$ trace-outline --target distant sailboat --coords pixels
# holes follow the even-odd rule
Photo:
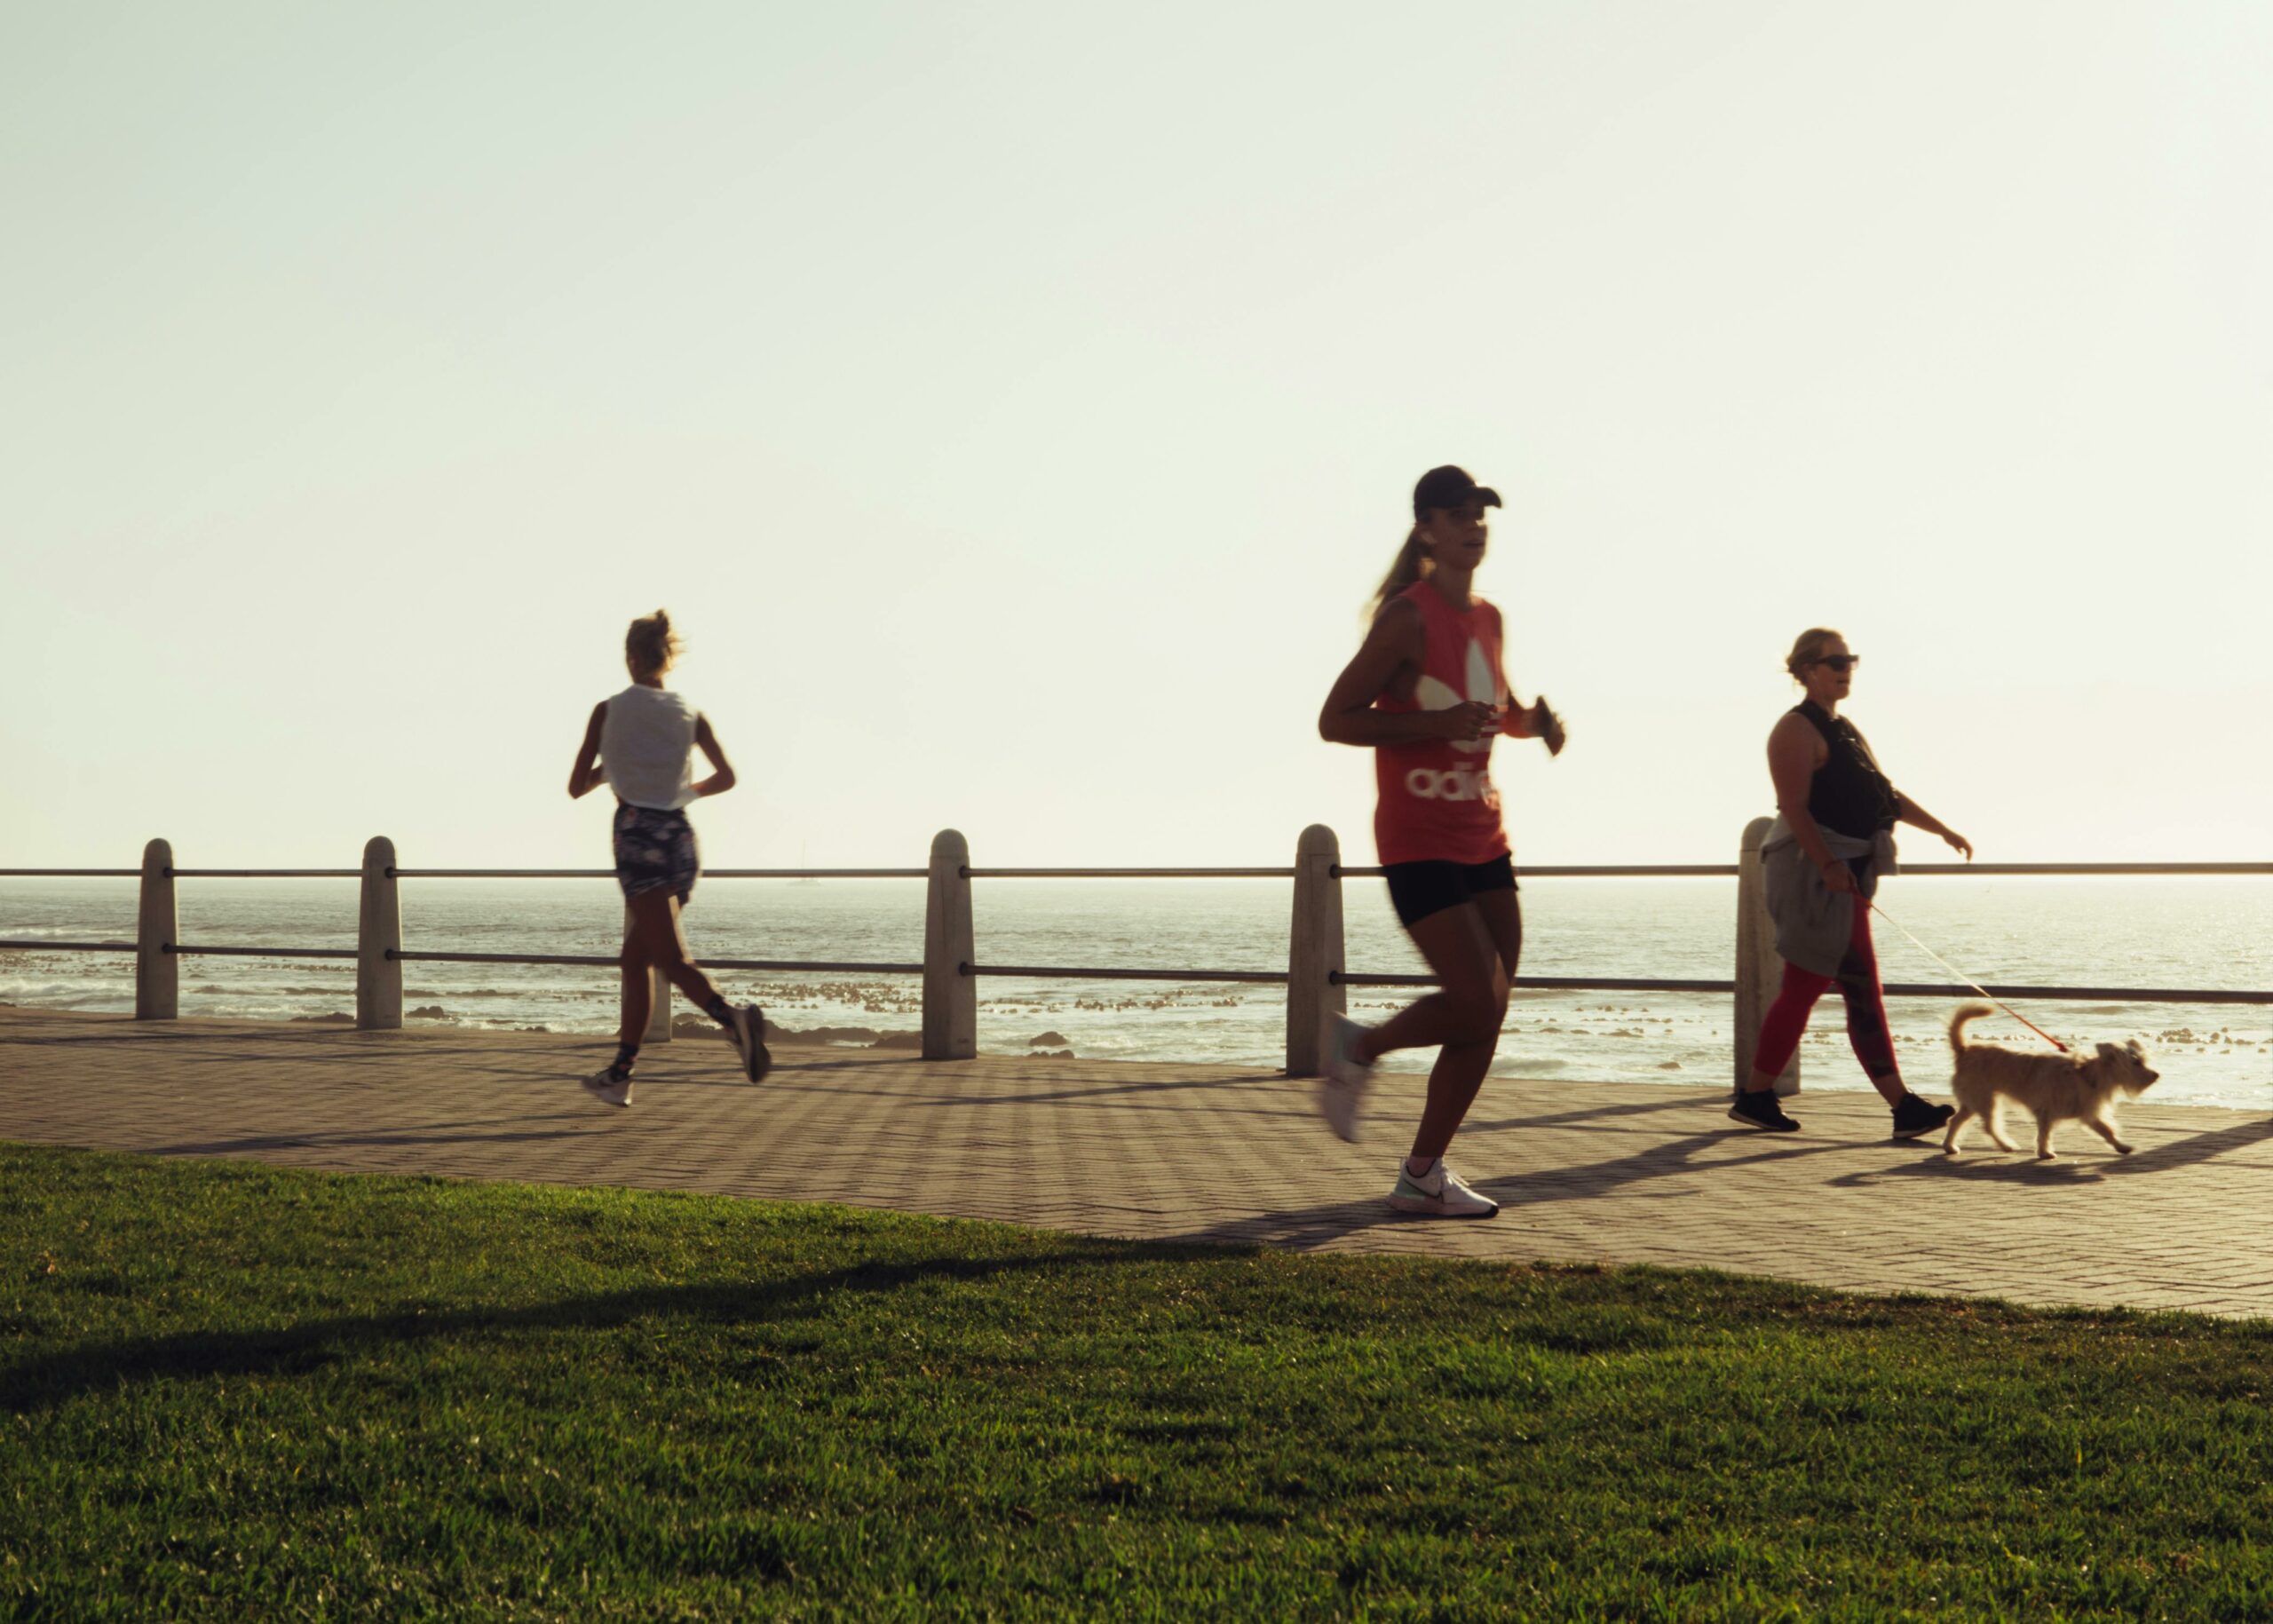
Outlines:
[[[809,855],[807,844],[801,841],[799,868],[809,867]],[[790,882],[794,885],[809,886],[817,885],[820,882],[815,878],[809,876],[802,876]]]

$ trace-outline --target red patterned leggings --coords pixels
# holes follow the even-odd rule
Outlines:
[[[1849,1042],[1867,1076],[1875,1079],[1898,1077],[1870,931],[1868,902],[1857,896],[1849,945],[1834,977],[1818,976],[1786,962],[1779,994],[1764,1018],[1754,1055],[1754,1070],[1769,1077],[1780,1074],[1792,1059],[1816,1002],[1835,981],[1844,1000]]]

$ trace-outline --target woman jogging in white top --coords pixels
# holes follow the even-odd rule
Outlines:
[[[665,611],[632,622],[624,646],[631,686],[594,708],[572,772],[567,793],[575,799],[606,781],[620,802],[614,820],[614,867],[631,915],[622,949],[622,1018],[617,1055],[610,1066],[583,1080],[583,1086],[607,1105],[628,1106],[631,1100],[633,1067],[653,1010],[651,970],[659,969],[733,1037],[750,1081],[761,1081],[770,1066],[761,1009],[754,1003],[733,1007],[688,954],[679,919],[699,876],[699,852],[685,808],[696,799],[733,789],[736,777],[705,716],[662,683],[681,649]],[[692,778],[691,758],[699,748],[714,771],[699,783]]]

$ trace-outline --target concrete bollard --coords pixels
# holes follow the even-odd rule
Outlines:
[[[1338,838],[1331,828],[1314,824],[1302,833],[1297,844],[1289,947],[1285,1072],[1295,1078],[1319,1074],[1324,1022],[1328,1015],[1345,1011],[1348,990],[1334,978],[1345,969]]]
[[[1733,1050],[1735,1087],[1741,1089],[1749,1079],[1762,1023],[1780,986],[1783,963],[1774,948],[1775,930],[1766,905],[1760,846],[1774,820],[1764,817],[1754,819],[1745,828],[1739,853],[1734,973]],[[1776,1091],[1780,1096],[1796,1095],[1801,1089],[1801,1063],[1797,1052],[1777,1081]]]
[[[403,1025],[402,963],[396,956],[402,946],[395,850],[390,838],[377,836],[366,843],[361,868],[356,970],[356,1026],[359,1030],[399,1030]]]
[[[140,1020],[170,1020],[178,1018],[178,959],[170,949],[178,937],[178,922],[170,845],[165,839],[153,839],[147,844],[140,875],[136,963],[136,1019]]]
[[[960,832],[946,828],[937,834],[931,846],[928,876],[922,1023],[922,1056],[925,1060],[969,1059],[976,1055],[976,978],[970,972],[976,955],[967,842]]]
[[[673,985],[667,974],[659,968],[651,967],[648,971],[650,1002],[649,1020],[641,1041],[643,1047],[671,1041],[673,1018],[672,1003]],[[633,922],[632,909],[627,900],[624,917],[625,938],[628,942]]]

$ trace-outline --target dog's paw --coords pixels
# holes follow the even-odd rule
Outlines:
[[[2055,1152],[2048,1150],[2041,1150],[2037,1154],[2037,1161],[2047,1162],[2059,1161],[2058,1154]]]
[[[2113,1148],[2121,1155],[2128,1155],[2133,1154],[2135,1147],[2126,1143],[2118,1141],[2113,1144]]]

